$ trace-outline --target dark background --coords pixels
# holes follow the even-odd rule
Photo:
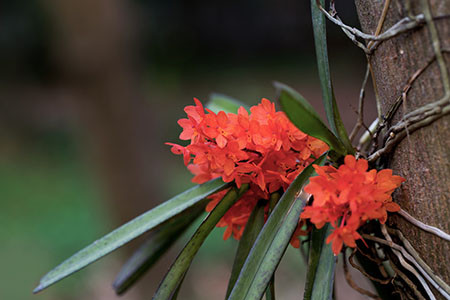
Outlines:
[[[76,251],[121,224],[190,186],[190,176],[179,157],[173,156],[164,142],[177,142],[180,131],[176,121],[183,116],[183,108],[197,97],[205,103],[212,92],[220,92],[254,105],[263,97],[274,100],[273,80],[281,81],[296,88],[323,114],[315,62],[309,2],[289,0],[243,1],[43,0],[39,1],[5,0],[0,3],[0,299],[115,299],[110,285],[123,259],[137,245],[133,243],[38,295],[30,295],[41,276]],[[237,242],[220,240],[224,229],[216,229],[198,255],[186,279],[181,299],[221,299],[224,294]],[[356,120],[356,110],[360,86],[365,69],[365,56],[332,24],[328,29],[330,63],[337,99],[348,131]],[[295,250],[289,249],[277,275],[279,299],[298,299],[303,287],[305,267]],[[141,284],[122,299],[148,299],[176,253],[172,251]],[[354,26],[358,25],[352,1],[336,1],[340,17]],[[368,94],[366,122],[370,123],[374,117],[372,96]],[[349,290],[340,283],[342,297],[349,298]]]

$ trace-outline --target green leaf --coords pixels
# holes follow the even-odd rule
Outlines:
[[[323,227],[324,228],[318,229],[314,228],[311,234],[311,241],[310,250],[304,296],[304,300],[323,300],[332,299],[335,266],[336,264],[336,258],[333,253],[331,247],[331,243],[326,245],[326,238],[330,233],[332,227],[328,224]]]
[[[330,74],[327,48],[325,15],[318,9],[316,2],[317,0],[311,0],[312,19],[317,62],[323,101],[325,108],[326,115],[332,131],[339,138],[346,148],[348,152],[353,154],[354,150],[352,146],[347,133],[340,116],[335,97]],[[325,7],[325,0],[320,0],[321,5]]]
[[[199,227],[190,240],[178,256],[161,283],[153,298],[154,300],[161,299],[169,299],[179,286],[193,259],[201,246],[207,237],[222,217],[235,202],[238,199],[248,190],[249,184],[243,184],[239,190],[232,188],[211,212]]]
[[[274,300],[276,299],[275,294],[275,277],[273,273],[271,280],[269,282],[268,286],[266,290],[265,297],[266,295],[266,300]]]
[[[264,217],[265,213],[264,209],[266,205],[265,201],[260,200],[256,205],[251,214],[247,222],[247,224],[240,240],[234,261],[228,285],[226,296],[227,298],[230,294],[232,289],[233,288],[248,255],[258,235],[264,224]]]
[[[314,109],[305,98],[292,88],[284,84],[277,82],[273,83],[277,89],[278,99],[283,110],[294,125],[303,132],[319,139],[328,144],[330,148],[343,155],[346,152],[342,144],[323,122]]]
[[[237,113],[238,109],[242,106],[243,107],[247,110],[249,110],[247,106],[247,105],[240,101],[225,95],[214,93],[210,95],[210,97],[209,101],[206,106],[211,110],[216,113],[220,112],[218,111],[223,111],[227,113]]]
[[[309,178],[315,173],[312,164],[321,164],[325,161],[326,153],[306,168],[297,177],[289,187],[278,202],[259,235],[244,265],[237,281],[228,299],[230,300],[245,299],[260,299],[265,291],[288,245],[292,235],[298,223],[300,213],[305,205],[308,195],[302,191],[303,186],[307,183]]]
[[[48,273],[42,278],[39,285],[33,292],[36,293],[44,289],[58,281],[81,269],[102,257],[122,246],[133,239],[150,230],[155,228],[159,225],[177,215],[202,200],[206,197],[228,186],[228,185],[218,178],[192,188],[178,195],[123,225],[75,254]]]
[[[276,299],[275,294],[275,274],[274,272],[266,290],[265,295],[266,300],[274,300]],[[272,193],[269,202],[269,212],[268,214],[270,215],[278,202],[280,198],[280,194],[278,193]]]
[[[180,281],[177,287],[171,297],[170,300],[176,300],[178,297],[179,293],[181,289],[182,284],[185,278],[186,273],[185,273],[180,280]]]
[[[158,229],[151,233],[150,237],[136,250],[128,261],[124,265],[117,276],[113,284],[114,289],[119,296],[126,291],[152,267],[159,259],[183,234],[192,222],[204,211],[207,201],[201,201],[196,205],[187,209],[182,213],[174,217],[170,220],[161,225]]]

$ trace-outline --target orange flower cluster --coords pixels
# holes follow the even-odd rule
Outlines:
[[[239,188],[244,183],[250,183],[250,189],[225,215],[217,225],[221,227],[227,226],[224,236],[226,240],[232,233],[234,238],[239,239],[251,212],[259,199],[269,199],[269,194],[281,189],[285,190],[301,171],[316,158],[326,151],[328,147],[325,143],[302,132],[291,123],[283,112],[276,112],[274,103],[266,99],[262,99],[261,103],[250,108],[250,115],[245,108],[240,107],[237,114],[221,112],[215,113],[208,109],[204,109],[200,101],[194,98],[196,106],[188,106],[184,109],[188,117],[177,122],[184,129],[180,135],[180,140],[190,140],[190,144],[185,147],[171,143],[166,143],[172,146],[171,151],[175,154],[183,155],[185,164],[195,176],[192,181],[196,183],[203,183],[213,178],[220,177],[226,182],[234,181]],[[221,200],[225,190],[212,196],[212,200],[207,208],[208,212]]]
[[[399,176],[392,175],[392,170],[385,169],[378,172],[374,169],[368,171],[368,162],[363,159],[356,160],[354,156],[346,155],[344,164],[337,169],[331,166],[314,166],[318,176],[311,178],[309,184],[305,187],[305,191],[313,195],[314,200],[311,206],[306,207],[301,215],[302,219],[308,219],[320,229],[327,221],[334,227],[334,231],[327,239],[327,243],[332,242],[332,250],[337,255],[341,250],[344,242],[348,247],[356,247],[355,240],[362,239],[356,230],[367,221],[377,219],[383,224],[386,220],[388,212],[400,211],[400,207],[392,201],[391,194],[405,179]]]

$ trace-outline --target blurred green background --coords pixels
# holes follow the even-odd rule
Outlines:
[[[135,242],[37,295],[30,294],[40,277],[70,255],[121,224],[191,186],[190,177],[180,158],[172,155],[164,142],[177,142],[180,131],[176,121],[184,115],[183,108],[196,97],[206,102],[210,93],[220,92],[252,105],[264,97],[274,100],[273,80],[282,81],[296,88],[323,114],[315,64],[309,1],[282,0],[244,1],[64,0],[7,0],[0,3],[0,281],[0,299],[116,299],[111,284],[123,261],[142,240]],[[236,245],[235,241],[222,242],[223,229],[216,229],[196,258],[183,287],[181,299],[220,299],[224,295]],[[356,119],[357,100],[365,66],[364,57],[334,26],[329,26],[330,57],[337,97],[346,126],[350,129]],[[277,273],[277,294],[280,299],[298,299],[302,292],[305,269],[299,254],[290,248]],[[182,240],[141,282],[121,299],[149,299],[182,244]],[[349,24],[357,25],[354,6],[347,1],[336,5],[341,15]],[[374,117],[372,96],[368,95],[366,120],[369,124]],[[341,295],[357,297],[344,287]]]

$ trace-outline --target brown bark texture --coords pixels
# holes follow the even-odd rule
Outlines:
[[[408,137],[402,140],[388,156],[389,166],[395,173],[404,177],[406,181],[394,195],[394,201],[415,218],[427,224],[440,228],[446,232],[450,232],[449,218],[450,214],[449,202],[450,190],[450,115],[448,114],[428,125],[410,133]],[[383,42],[370,57],[374,77],[379,95],[383,115],[385,114],[401,94],[409,79],[414,73],[425,66],[434,56],[432,41],[429,28],[424,25]],[[450,250],[449,243],[414,226],[399,216],[394,216],[391,221],[400,229],[430,267],[446,282],[450,283]],[[391,124],[397,123],[406,113],[441,99],[444,95],[443,80],[436,59],[412,85],[405,102],[396,113]],[[448,70],[450,65],[450,55],[447,51],[450,47],[450,1],[436,0],[428,0],[438,33],[445,62]],[[362,29],[366,33],[374,34],[384,6],[385,0],[355,0],[356,6]],[[416,15],[424,11],[420,0],[392,0],[384,24],[382,33],[411,12]],[[409,11],[407,7],[409,2],[411,6]],[[435,18],[444,15],[448,17]]]

